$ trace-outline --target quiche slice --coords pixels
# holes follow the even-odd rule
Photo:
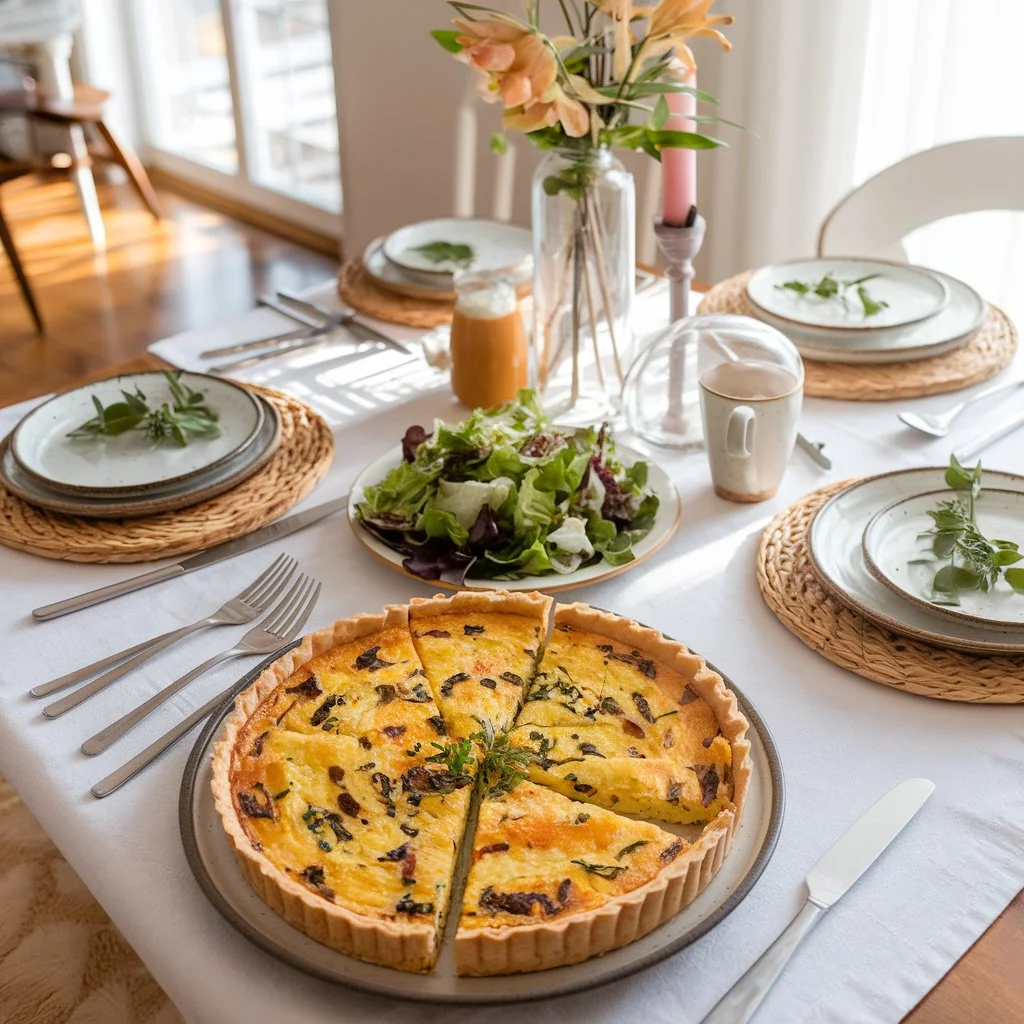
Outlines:
[[[429,694],[416,695],[418,663],[408,630],[406,607],[390,607],[382,615],[360,615],[313,634],[269,668],[239,697],[213,758],[214,800],[247,880],[268,905],[314,939],[361,959],[405,970],[426,971],[433,967],[474,782],[470,769],[455,775],[444,765],[427,761],[440,713]]]
[[[702,887],[701,878],[728,826],[706,832],[693,844],[655,825],[627,818],[614,812],[582,804],[530,782],[522,782],[510,792],[482,801],[456,941],[456,970],[459,975],[491,975],[543,969],[574,963],[632,942],[659,926],[690,902]]]
[[[509,742],[534,752],[530,778],[573,798],[628,813],[673,823],[701,823],[739,814],[750,776],[747,724],[721,677],[681,644],[636,623],[581,604],[557,607],[554,630]]]
[[[499,734],[509,729],[532,679],[548,629],[552,599],[539,593],[461,592],[449,597],[439,595],[430,599],[412,599],[409,617],[416,649],[441,712],[452,735],[462,739],[482,729],[486,721]]]

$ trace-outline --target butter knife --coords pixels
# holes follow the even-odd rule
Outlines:
[[[815,462],[824,469],[828,470],[832,470],[832,460],[823,453],[824,446],[824,442],[813,442],[801,433],[798,433],[796,439],[797,443],[811,458]]]
[[[813,867],[807,877],[809,896],[804,906],[784,931],[703,1020],[702,1024],[743,1024],[751,1018],[802,940],[824,913],[845,894],[884,851],[932,794],[935,788],[931,780],[916,778],[896,786],[863,815]]]
[[[350,310],[340,313],[332,311],[284,291],[277,291],[277,302],[264,296],[259,299],[260,303],[299,320],[300,322],[328,324],[338,326],[344,325],[354,333],[362,333],[364,337],[379,341],[406,354],[412,354],[412,350],[408,345],[357,319],[358,310]]]
[[[35,609],[32,614],[35,619],[41,621],[53,619],[106,601],[223,561],[288,536],[348,507],[348,495],[332,500],[276,521],[242,537],[220,544],[175,563],[84,594]]]

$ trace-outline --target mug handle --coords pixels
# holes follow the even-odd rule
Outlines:
[[[732,411],[727,422],[726,437],[726,451],[729,456],[745,459],[752,455],[754,428],[754,412],[750,407],[740,406]]]

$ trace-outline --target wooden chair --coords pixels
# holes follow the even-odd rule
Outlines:
[[[162,218],[158,200],[147,173],[133,148],[117,134],[105,118],[106,103],[110,93],[85,84],[77,84],[74,88],[74,100],[65,102],[49,98],[45,92],[40,92],[38,105],[31,115],[34,119],[68,127],[79,126],[86,130],[94,129],[102,139],[108,151],[105,158],[121,166],[127,174],[132,185],[155,220]],[[90,159],[104,159],[90,148]]]
[[[21,291],[22,296],[29,310],[38,334],[44,334],[44,325],[26,274],[8,227],[3,216],[2,205],[0,205],[0,243],[10,262]],[[7,161],[0,154],[0,186],[16,178],[33,173],[37,170],[35,163],[30,161]]]
[[[954,142],[916,153],[881,171],[839,201],[822,223],[818,241],[818,254],[875,256],[906,260],[907,254],[901,240],[913,231],[947,217],[966,213],[1001,210],[1024,211],[1024,137],[991,137]]]

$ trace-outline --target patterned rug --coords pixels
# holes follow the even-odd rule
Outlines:
[[[7,782],[0,777],[0,1024],[183,1024],[182,1017]]]

